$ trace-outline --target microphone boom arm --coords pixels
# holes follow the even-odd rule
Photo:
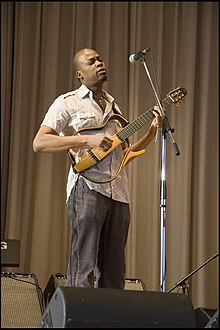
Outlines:
[[[205,265],[218,256],[219,256],[219,252],[218,252],[215,254],[207,260],[201,265],[197,268],[191,272],[191,273],[184,277],[179,281],[170,289],[167,291],[168,293],[172,291],[179,286],[181,286],[185,285],[185,281],[189,278],[200,269],[204,267]]]
[[[163,122],[164,129],[169,133],[170,137],[171,143],[174,149],[174,151],[177,156],[180,155],[180,152],[176,143],[174,139],[172,134],[174,131],[174,129],[171,129],[170,125],[169,124],[168,120],[165,114],[160,100],[157,94],[156,90],[154,86],[147,67],[144,56],[143,57],[142,62],[144,66],[145,70],[147,74],[152,87],[157,101],[159,107],[161,111]]]

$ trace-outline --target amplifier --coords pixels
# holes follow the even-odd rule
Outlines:
[[[1,328],[35,328],[42,316],[44,310],[43,305],[42,292],[38,284],[38,280],[34,274],[24,274],[8,273],[2,272],[1,275]]]
[[[8,266],[13,267],[19,267],[20,259],[20,241],[18,240],[10,239],[6,239],[3,241],[1,241],[1,266],[6,267]]]

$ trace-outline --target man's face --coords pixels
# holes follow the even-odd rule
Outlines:
[[[77,77],[80,79],[83,84],[88,85],[93,85],[97,84],[101,82],[102,83],[107,80],[107,71],[105,65],[105,64],[99,54],[95,51],[91,49],[84,49],[79,55],[77,59],[78,65],[78,69],[76,72]]]

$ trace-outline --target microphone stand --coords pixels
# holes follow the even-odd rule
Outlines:
[[[160,195],[160,220],[161,244],[160,249],[161,253],[160,262],[160,291],[165,293],[165,238],[166,216],[166,134],[169,133],[170,138],[174,151],[177,156],[181,154],[180,153],[176,143],[174,140],[172,133],[175,131],[171,128],[169,124],[168,119],[165,114],[160,100],[157,93],[152,81],[149,71],[147,67],[144,55],[142,54],[141,62],[144,66],[146,72],[150,82],[156,98],[159,107],[161,111],[162,117],[162,147],[161,168],[161,172]]]
[[[183,291],[184,294],[187,287],[186,282],[186,280],[189,278],[200,269],[202,268],[212,260],[218,256],[219,256],[219,252],[218,252],[212,256],[212,257],[207,260],[200,266],[194,270],[189,274],[184,277],[178,282],[169,290],[167,291],[168,293],[172,291],[179,286],[180,286],[180,287]]]

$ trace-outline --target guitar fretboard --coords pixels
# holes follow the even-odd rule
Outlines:
[[[119,139],[123,141],[124,141],[133,134],[146,124],[148,122],[153,119],[154,115],[153,113],[154,107],[150,108],[152,109],[149,109],[144,113],[137,118],[131,123],[127,124],[122,130],[117,133],[116,134]],[[166,98],[161,101],[163,107],[166,108],[175,101],[169,96],[166,97]]]

